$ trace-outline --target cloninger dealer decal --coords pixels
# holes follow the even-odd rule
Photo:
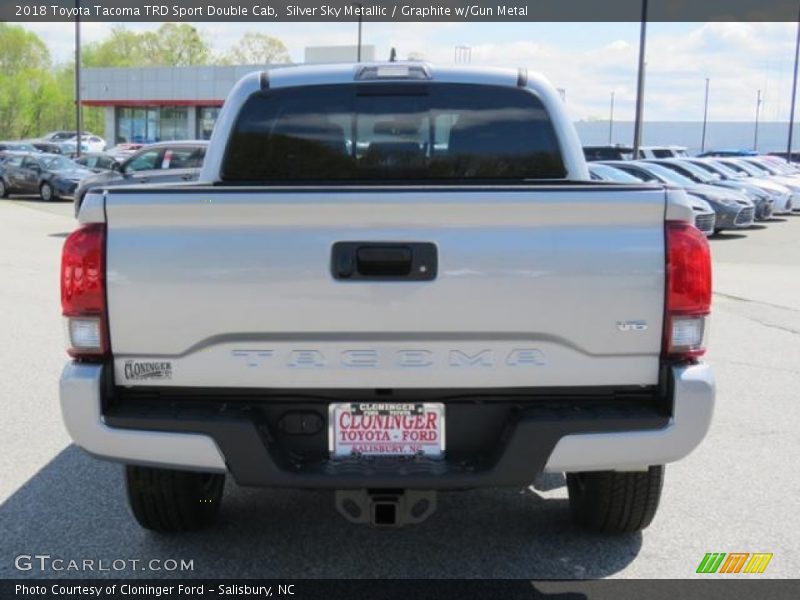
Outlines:
[[[146,361],[126,360],[124,366],[124,375],[125,379],[130,381],[153,380],[163,380],[172,379],[172,375],[173,371],[171,362],[165,361]]]

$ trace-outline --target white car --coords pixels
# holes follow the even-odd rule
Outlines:
[[[81,151],[86,152],[99,153],[104,151],[106,147],[106,143],[104,139],[92,134],[83,134],[81,137]],[[60,143],[63,154],[71,154],[77,152],[77,136],[74,136]]]
[[[682,146],[668,145],[670,146],[641,146],[639,149],[638,159],[649,159],[672,158],[687,157],[688,155],[686,147]]]
[[[756,182],[760,184],[765,182],[779,185],[786,189],[788,193],[775,200],[773,207],[773,215],[791,214],[796,202],[800,201],[800,182],[793,178],[774,175],[764,166],[756,162],[750,161],[740,157],[719,159],[718,161],[748,178],[752,178]]]

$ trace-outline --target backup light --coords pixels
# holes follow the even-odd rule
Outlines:
[[[91,351],[98,352],[102,347],[102,323],[100,317],[66,317],[68,347],[72,348],[75,351]]]
[[[707,327],[707,316],[685,317],[676,316],[672,318],[672,325],[670,335],[670,352],[674,354],[677,353],[685,354],[698,352],[704,350]]]

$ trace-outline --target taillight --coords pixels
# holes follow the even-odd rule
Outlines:
[[[666,274],[666,305],[664,331],[664,351],[666,356],[672,359],[687,359],[703,355],[706,350],[707,319],[710,312],[712,296],[712,273],[710,248],[705,236],[693,225],[680,221],[667,221],[666,226],[666,247],[667,251]]]
[[[107,321],[105,279],[105,224],[88,224],[81,227],[68,236],[63,246],[61,268],[61,294],[62,312],[65,318],[65,323],[68,351],[71,357],[93,360],[102,359],[109,351]]]

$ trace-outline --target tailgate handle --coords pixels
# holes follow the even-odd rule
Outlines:
[[[337,242],[332,246],[331,271],[335,279],[344,280],[404,280],[421,281],[435,279],[437,270],[437,250],[434,244],[426,242],[394,242],[390,243],[370,242]]]
[[[356,263],[359,274],[370,276],[406,276],[410,274],[412,254],[410,247],[396,246],[366,246],[356,249]]]

